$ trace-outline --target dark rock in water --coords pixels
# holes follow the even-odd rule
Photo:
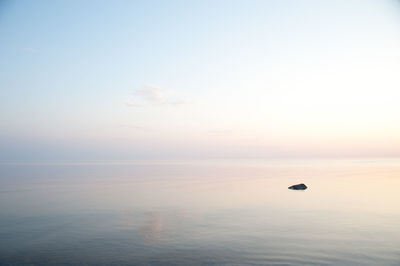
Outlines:
[[[288,188],[288,189],[297,190],[303,190],[307,189],[307,186],[305,184],[301,183],[302,184],[293,185],[289,187]]]

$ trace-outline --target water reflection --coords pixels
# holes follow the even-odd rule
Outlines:
[[[84,264],[97,265],[124,264],[147,265],[249,264],[312,265],[398,265],[400,261],[400,209],[398,191],[400,184],[400,163],[319,162],[295,163],[237,163],[209,164],[204,162],[193,164],[99,165],[46,166],[3,168],[0,172],[4,174],[0,179],[2,191],[13,191],[0,193],[0,253],[0,264]],[[306,183],[309,188],[301,194],[286,188],[300,181]]]
[[[135,214],[133,210],[122,210],[120,216],[120,229],[123,230],[135,230],[137,227],[137,223],[135,218]]]
[[[146,220],[147,220],[144,225],[140,228],[140,232],[143,237],[144,241],[149,244],[153,244],[159,242],[163,240],[167,240],[167,234],[165,228],[165,218],[158,212],[150,212],[146,214]]]
[[[179,234],[181,229],[184,225],[185,216],[188,214],[181,210],[168,210],[164,209],[162,210],[140,211],[128,210],[122,211],[120,217],[120,230],[133,231],[138,231],[144,244],[147,245],[156,245],[165,242],[172,241],[175,236]]]
[[[167,241],[171,241],[173,237],[177,234],[179,229],[184,221],[184,217],[183,212],[177,211],[152,211],[145,213],[145,220],[144,224],[140,228],[140,233],[142,236],[145,243],[149,245],[153,245],[159,243]]]

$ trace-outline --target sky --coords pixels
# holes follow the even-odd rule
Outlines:
[[[300,158],[395,157],[400,155],[400,0],[344,0],[208,1],[4,1],[0,1],[0,161],[173,159],[214,158]]]

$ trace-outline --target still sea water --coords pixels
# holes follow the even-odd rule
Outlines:
[[[220,161],[163,161],[15,164],[0,164],[0,265],[400,265],[400,160],[314,160],[294,161],[272,160],[242,160]],[[304,191],[287,190],[288,186],[304,182],[309,188]]]

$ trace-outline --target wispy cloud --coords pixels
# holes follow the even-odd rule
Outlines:
[[[212,130],[208,130],[207,132],[209,136],[224,136],[231,135],[233,131],[234,130],[228,129],[214,129]]]
[[[37,49],[29,47],[26,47],[22,49],[25,51],[28,52],[37,52]]]
[[[187,104],[188,102],[182,99],[173,97],[173,91],[164,89],[164,88],[147,83],[145,83],[142,88],[137,90],[134,94],[135,98],[134,100],[124,100],[123,102],[126,106],[133,107],[139,107],[157,105],[174,106],[178,107]]]
[[[161,103],[165,101],[165,96],[166,90],[160,87],[152,85],[153,84],[144,84],[144,86],[143,88],[136,91],[136,95],[137,95],[141,97],[146,101],[152,103]]]
[[[174,100],[176,101],[171,101],[170,104],[176,106],[181,106],[187,104],[188,104],[188,102],[184,100]]]
[[[133,107],[142,107],[142,105],[129,100],[124,100],[123,102],[126,106]]]
[[[123,128],[138,130],[143,130],[146,128],[144,127],[139,125],[129,124],[119,124],[116,126]]]

